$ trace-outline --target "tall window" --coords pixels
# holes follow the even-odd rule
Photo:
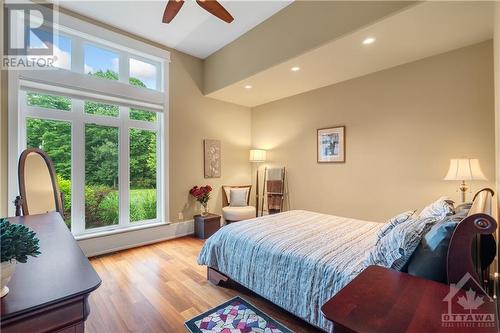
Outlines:
[[[55,65],[58,69],[47,71],[29,71],[18,75],[18,122],[19,134],[18,152],[25,148],[36,147],[45,150],[54,163],[59,187],[64,196],[64,221],[75,235],[125,228],[162,221],[164,214],[163,208],[162,173],[163,118],[165,107],[165,84],[163,77],[165,63],[163,59],[123,47],[115,43],[111,44],[94,37],[84,36],[65,27],[64,33],[55,38],[54,48],[58,59]]]

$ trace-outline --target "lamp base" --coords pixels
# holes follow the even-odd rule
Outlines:
[[[459,189],[461,192],[461,201],[463,204],[466,200],[466,193],[469,189],[469,186],[464,182],[466,181],[462,181],[459,187]]]

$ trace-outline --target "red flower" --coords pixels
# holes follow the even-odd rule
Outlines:
[[[208,185],[206,185],[201,187],[195,186],[189,191],[190,195],[191,195],[196,198],[196,200],[203,204],[206,204],[210,198],[210,197],[209,193],[212,191],[212,187]]]

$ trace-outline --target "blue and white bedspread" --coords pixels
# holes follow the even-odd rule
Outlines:
[[[324,330],[330,330],[331,324],[322,316],[320,307],[364,269],[362,262],[365,253],[375,247],[376,233],[384,224],[304,211],[296,210],[226,225],[206,241],[198,258],[199,265],[207,265],[218,270],[237,282],[299,317]]]

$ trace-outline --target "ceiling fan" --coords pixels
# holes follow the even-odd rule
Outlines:
[[[218,1],[214,0],[196,0],[197,4],[204,9],[220,19],[230,24],[234,19],[231,15]],[[183,5],[185,1],[183,0],[169,0],[165,9],[163,16],[162,22],[167,24],[171,22],[177,14]]]

